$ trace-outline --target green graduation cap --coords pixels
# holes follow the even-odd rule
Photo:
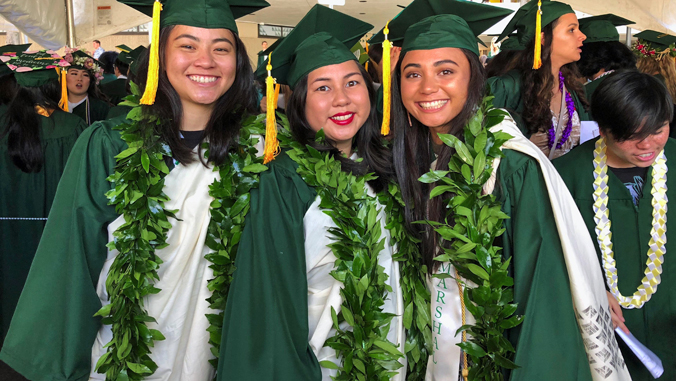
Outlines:
[[[25,51],[29,48],[31,44],[24,44],[22,45],[5,45],[0,48],[0,55],[7,57],[13,57]],[[8,65],[0,65],[0,77],[3,77],[14,72],[6,66]]]
[[[511,35],[500,43],[500,50],[503,51],[510,51],[508,50],[517,51],[524,50],[525,48],[521,43],[517,35]]]
[[[153,27],[151,34],[150,56],[145,91],[140,101],[141,104],[148,105],[154,104],[159,78],[159,36],[160,28],[172,25],[183,25],[201,28],[214,29],[227,29],[238,35],[236,19],[271,5],[266,0],[193,0],[188,3],[184,0],[118,0],[119,2],[127,5],[147,15],[152,17]]]
[[[522,36],[522,43],[526,43],[536,36],[536,31],[537,17],[539,12],[538,8],[541,10],[541,27],[543,28],[556,20],[565,14],[574,13],[574,11],[570,5],[556,1],[543,0],[540,7],[538,7],[538,1],[532,0],[518,9],[514,16],[510,21],[499,37],[497,41],[501,40],[514,32]]]
[[[355,18],[324,6],[318,4],[313,7],[284,39],[279,40],[279,44],[275,47],[276,43],[267,49],[266,53],[270,54],[268,58],[272,64],[272,76],[276,79],[277,83],[286,84],[293,88],[302,77],[314,70],[324,66],[341,63],[350,60],[358,60],[350,50],[373,26]],[[259,78],[267,74],[266,65],[262,65],[256,73]]]
[[[128,46],[124,44],[120,44],[122,45],[118,45],[115,47],[123,53],[128,53],[132,51],[132,49]]]
[[[422,32],[422,28],[433,35],[444,39],[436,42],[429,40],[432,44],[424,48],[420,44],[427,44],[422,37],[414,44],[421,46],[415,49],[432,49],[440,47],[458,47],[470,49],[478,54],[477,36],[510,14],[511,10],[488,5],[459,0],[414,0],[392,20],[388,24],[388,39],[396,46],[410,45],[411,41],[404,42],[408,29],[417,23],[432,16],[455,15],[454,22],[449,19],[442,19],[450,22],[450,25],[438,25],[442,18],[432,23],[428,20],[424,25],[417,25],[416,29]],[[384,27],[368,41],[372,44],[381,43],[385,40]],[[409,39],[413,34],[409,33]]]
[[[70,63],[70,67],[76,69],[89,70],[93,74],[96,80],[97,84],[103,79],[104,70],[102,64],[97,60],[88,54],[80,50],[74,50],[70,51],[67,51],[66,56],[63,58]]]
[[[42,50],[42,51],[29,53],[25,52],[10,56],[0,56],[0,60],[4,62],[7,68],[14,72],[18,84],[25,87],[37,87],[59,79],[59,74],[56,69],[66,67],[70,64],[55,52]]]
[[[146,50],[145,46],[141,45],[136,48],[132,50],[131,49],[127,52],[123,52],[119,54],[117,59],[118,59],[122,62],[128,65],[130,65],[139,58],[142,53]]]
[[[617,31],[616,27],[634,24],[634,22],[630,20],[611,14],[606,14],[597,16],[579,19],[580,29],[581,32],[586,35],[586,39],[583,43],[619,41],[619,34]]]
[[[676,36],[671,35],[664,33],[652,30],[648,30],[635,34],[634,36],[641,40],[650,44],[653,49],[660,50],[664,50],[668,48],[671,44],[676,44]]]
[[[264,154],[264,163],[270,162],[280,150],[276,136],[274,93],[273,89],[275,78],[278,84],[287,84],[293,89],[300,79],[316,69],[353,60],[357,62],[357,58],[350,50],[373,26],[360,20],[324,6],[317,4],[312,8],[284,39],[280,40],[279,45],[268,54],[267,64],[257,69],[257,76],[262,77],[264,73],[270,73],[266,79],[267,114],[266,119],[266,134]],[[271,71],[267,72],[267,66],[271,66]]]

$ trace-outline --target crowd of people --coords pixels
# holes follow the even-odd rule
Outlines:
[[[375,26],[325,6],[315,5],[285,38],[262,46],[254,71],[234,20],[270,5],[265,0],[203,0],[186,7],[182,0],[117,0],[154,18],[151,46],[106,51],[95,40],[93,56],[82,50],[30,51],[28,44],[0,48],[0,380],[170,380],[174,381],[421,380],[676,380],[676,263],[665,255],[676,248],[667,222],[676,218],[667,206],[676,186],[667,171],[676,149],[672,139],[676,93],[676,36],[643,30],[630,48],[621,42],[617,28],[634,22],[611,14],[578,19],[568,3],[532,0],[519,8],[498,39],[502,51],[491,58],[481,57],[476,36],[513,13],[503,8],[458,0],[414,0],[368,41],[364,66],[350,49]],[[662,361],[648,363],[626,341],[638,340]]]

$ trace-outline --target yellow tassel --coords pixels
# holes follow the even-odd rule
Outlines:
[[[365,50],[368,56],[369,50],[369,46],[368,42],[365,42]],[[368,66],[370,59],[370,57],[369,56],[369,60],[366,61],[365,65],[365,69],[368,73]]]
[[[535,39],[534,56],[533,69],[538,69],[542,66],[541,51],[542,40],[541,37],[542,26],[541,25],[542,11],[541,9],[542,1],[538,0],[538,11],[536,15],[536,22]]]
[[[156,0],[153,5],[152,27],[150,53],[147,79],[144,93],[140,101],[140,104],[147,105],[152,105],[155,101],[159,77],[159,42],[160,20],[160,14],[163,7],[160,1]]]
[[[279,95],[281,86],[280,84],[276,84],[275,86],[274,97],[274,103],[275,109],[276,109],[278,102]]]
[[[266,67],[268,74],[266,81],[266,99],[267,103],[266,118],[266,129],[264,155],[264,164],[266,164],[273,160],[279,153],[279,143],[277,139],[277,129],[275,116],[276,102],[277,95],[279,90],[275,91],[275,80],[271,74],[272,67],[271,62],[272,52],[268,56],[268,62]]]
[[[60,69],[56,68],[58,74],[60,71],[61,81],[61,98],[58,105],[64,112],[69,112],[68,100],[67,77],[67,68]]]
[[[383,102],[383,119],[381,127],[381,134],[385,136],[389,135],[390,131],[391,94],[391,74],[390,51],[392,44],[388,39],[389,29],[389,20],[384,29],[385,40],[383,42],[382,70]]]

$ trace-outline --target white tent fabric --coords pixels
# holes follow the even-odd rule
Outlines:
[[[59,49],[67,44],[67,24],[65,0],[0,0],[0,14],[11,23],[41,46],[50,49]],[[76,45],[80,45],[86,42],[128,29],[150,21],[150,18],[135,10],[114,0],[72,0],[74,9]]]

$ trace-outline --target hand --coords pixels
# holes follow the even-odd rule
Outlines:
[[[259,105],[262,113],[266,113],[267,111],[267,98],[265,95],[261,100]]]
[[[615,297],[611,293],[607,291],[607,295],[610,307],[611,312],[611,316],[614,328],[620,327],[625,333],[629,334],[630,332],[624,323],[625,319],[623,317],[622,313],[622,309]]]
[[[401,51],[402,48],[400,47],[393,46],[390,50],[390,62],[391,74],[394,75],[394,71],[398,61]]]

